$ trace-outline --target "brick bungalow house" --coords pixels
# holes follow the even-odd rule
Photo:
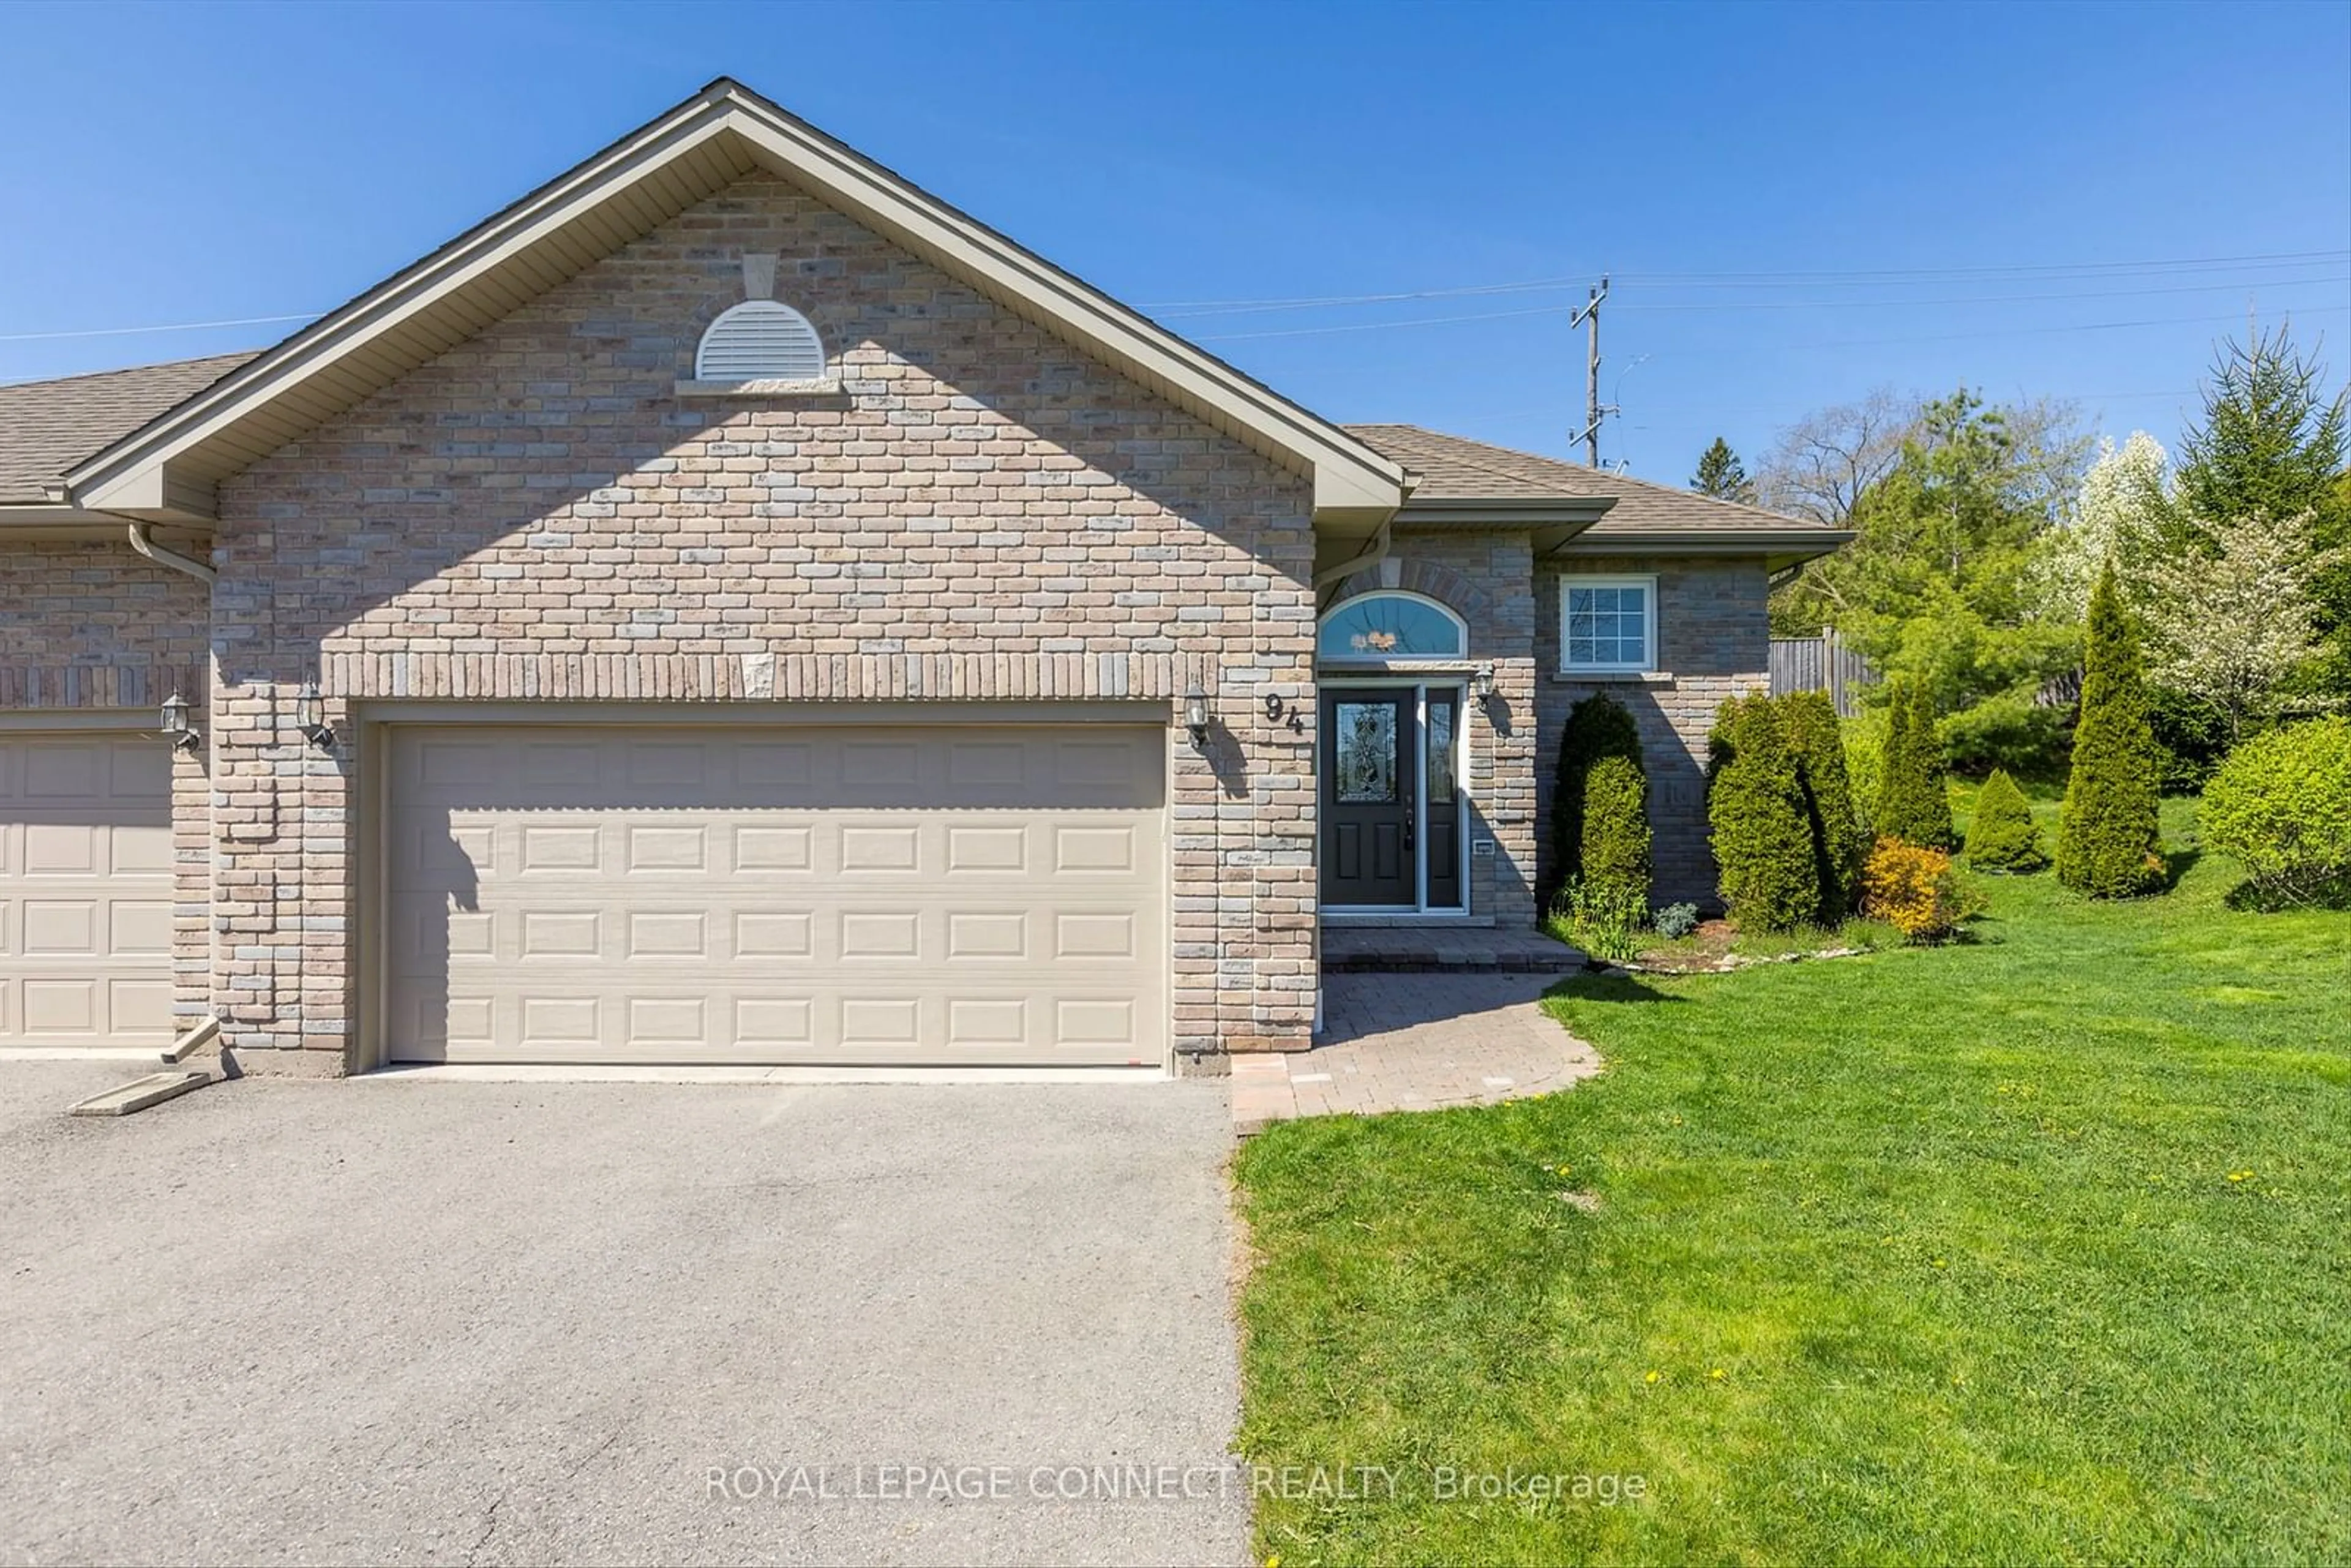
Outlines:
[[[1304,1047],[1316,1015],[1321,929],[1348,920],[1532,927],[1540,823],[1561,718],[1601,685],[1634,707],[1650,747],[1661,901],[1710,894],[1698,753],[1715,704],[1765,681],[1769,574],[1842,542],[1834,531],[1560,462],[1400,425],[1332,425],[733,83],[723,80],[269,350],[0,389],[0,1043],[151,1043],[210,1015],[245,1071],[341,1074],[395,1061],[1163,1064],[1192,1053]]]

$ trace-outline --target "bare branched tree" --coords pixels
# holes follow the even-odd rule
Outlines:
[[[1768,509],[1834,526],[1846,525],[1861,496],[1895,468],[1900,458],[1904,441],[1916,425],[1923,405],[1918,398],[1880,388],[1857,402],[1820,410],[1785,430],[1755,476],[1761,503]]]

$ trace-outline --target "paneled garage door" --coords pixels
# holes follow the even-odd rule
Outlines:
[[[172,1025],[172,836],[170,817],[170,750],[152,736],[86,732],[37,737],[0,734],[0,1045],[154,1048],[169,1042]]]
[[[1164,729],[1075,724],[1058,727],[939,726],[757,729],[395,727],[390,751],[386,987],[388,1056],[407,1061],[983,1064],[1159,1063],[1166,1047]]]

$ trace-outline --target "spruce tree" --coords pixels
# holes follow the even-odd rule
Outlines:
[[[1795,755],[1788,744],[1778,708],[1769,697],[1759,695],[1729,700],[1721,707],[1712,737],[1708,813],[1720,894],[1742,931],[1788,931],[1814,923],[1822,905],[1822,894],[1804,793]]]
[[[2325,367],[2302,353],[2283,330],[2255,334],[2249,345],[2228,342],[2206,386],[2202,419],[2183,439],[2169,542],[2175,552],[2216,553],[2221,531],[2242,519],[2262,517],[2274,521],[2307,517],[2306,534],[2321,562],[2308,584],[2322,654],[2303,673],[2303,685],[2314,694],[2337,700],[2351,696],[2351,391],[2323,398]]]
[[[1872,821],[1876,834],[1925,847],[1949,851],[1956,842],[1930,699],[1921,683],[1899,679],[1892,686],[1890,719],[1877,804]]]
[[[1562,729],[1552,800],[1547,877],[1541,891],[1541,907],[1550,910],[1563,884],[1583,873],[1583,823],[1588,777],[1593,765],[1605,757],[1624,757],[1639,770],[1643,764],[1641,740],[1632,713],[1605,693],[1594,693],[1574,704]]]
[[[2093,897],[2123,897],[2145,894],[2159,886],[2165,874],[2158,833],[2158,800],[2161,758],[2151,729],[2137,637],[2117,593],[2111,562],[2101,573],[2089,605],[2083,689],[2055,860],[2058,876],[2066,885]]]
[[[1823,925],[1836,925],[1855,906],[1867,842],[1855,811],[1840,725],[1832,700],[1825,692],[1797,692],[1777,698],[1783,730],[1796,758],[1812,835],[1822,903],[1818,917]]]
[[[2324,367],[2300,355],[2283,330],[2256,335],[2250,346],[2228,343],[2207,385],[2202,420],[2183,440],[2177,473],[2178,498],[2191,520],[2209,526],[2256,515],[2281,518],[2331,511],[2351,436],[2351,392],[2321,401]]]
[[[1980,791],[1965,843],[1969,863],[1980,869],[2022,873],[2039,871],[2049,863],[2024,795],[2005,769],[1995,769]]]
[[[1736,454],[1719,435],[1703,454],[1688,486],[1697,493],[1723,500],[1752,505],[1756,497],[1755,486]]]

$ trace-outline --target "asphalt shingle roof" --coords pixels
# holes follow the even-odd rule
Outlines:
[[[1579,465],[1404,423],[1347,425],[1348,432],[1419,476],[1415,499],[1613,499],[1615,504],[1590,534],[1706,532],[1748,528],[1777,530],[1819,528],[1819,525]],[[60,379],[0,386],[0,503],[37,502],[68,468],[222,378],[255,356],[235,353]]]
[[[1347,431],[1419,476],[1414,500],[1520,499],[1544,500],[1613,498],[1616,503],[1586,536],[1635,533],[1713,532],[1740,529],[1828,529],[1821,525],[1547,456],[1512,450],[1409,424],[1348,424]]]
[[[246,351],[53,380],[0,385],[0,504],[44,501],[44,486],[56,482],[68,468],[210,385],[255,356]]]

